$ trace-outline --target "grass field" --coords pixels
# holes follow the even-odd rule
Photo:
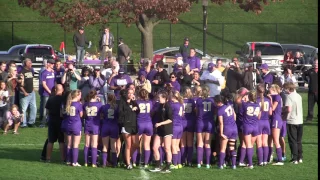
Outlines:
[[[229,57],[233,56],[236,50],[239,50],[244,43],[250,41],[277,41],[281,43],[302,43],[317,46],[318,42],[318,20],[317,16],[318,12],[318,0],[288,0],[280,3],[270,3],[270,5],[265,7],[263,12],[258,16],[252,13],[247,13],[239,9],[239,7],[228,2],[222,6],[214,4],[210,4],[208,8],[208,19],[207,52],[210,54],[217,54]],[[44,43],[51,44],[58,50],[60,42],[64,40],[64,33],[62,29],[59,25],[50,23],[24,22],[15,22],[12,27],[11,22],[0,22],[0,50],[7,50],[12,44],[29,43]],[[192,45],[197,48],[202,49],[202,10],[201,3],[194,5],[189,13],[181,14],[179,23],[171,26],[171,45],[170,42],[170,24],[164,21],[165,24],[160,24],[154,28],[154,50],[170,46],[177,46],[181,44],[184,37],[189,37]],[[25,8],[18,7],[17,0],[0,0],[0,7],[2,11],[0,15],[0,21],[47,21],[50,19],[39,16],[38,12]],[[127,29],[124,24],[109,23],[112,31],[115,37],[123,37],[127,44],[132,48],[135,53],[140,53],[141,42],[140,37],[140,33],[134,25]],[[97,51],[97,47],[100,25],[86,27],[86,33],[88,37],[93,43],[93,47],[87,51],[92,52]],[[67,52],[73,53],[72,37],[73,33],[67,33],[66,39]],[[121,22],[117,18],[112,22]],[[259,24],[247,24],[249,23],[261,23]],[[278,25],[269,23],[279,23]]]
[[[144,170],[136,169],[129,171],[122,168],[102,168],[80,167],[68,167],[59,161],[59,153],[56,144],[51,163],[47,163],[39,162],[39,160],[43,144],[46,138],[47,129],[35,128],[31,128],[19,129],[20,135],[15,135],[9,134],[5,136],[0,135],[0,179],[21,179],[25,180],[36,179],[58,179],[62,180],[67,179],[117,179],[121,180],[126,179],[190,179],[213,179],[217,178],[222,180],[226,179],[249,180],[247,179],[272,180],[280,179],[284,180],[288,179],[305,180],[313,180],[318,179],[318,120],[316,117],[313,122],[304,124],[303,147],[303,164],[294,165],[289,163],[290,157],[290,150],[287,144],[287,161],[284,166],[276,166],[256,167],[252,170],[241,168],[239,167],[235,170],[228,169],[218,170],[215,165],[212,169],[200,169],[187,167],[177,170],[173,170],[172,174],[163,174],[151,173]],[[303,100],[304,116],[306,118],[307,108],[307,94],[302,93]],[[79,163],[83,165],[83,138],[80,146]],[[316,107],[315,116],[318,112]]]

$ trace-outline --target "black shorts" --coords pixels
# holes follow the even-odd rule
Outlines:
[[[137,127],[135,126],[127,127],[129,126],[125,127],[122,127],[121,129],[121,133],[124,134],[136,135],[138,132]]]
[[[57,123],[50,123],[49,121],[48,126],[48,141],[51,143],[53,143],[57,141],[60,143],[64,143],[64,135],[62,131],[61,130],[61,124]]]
[[[156,129],[156,134],[161,137],[172,136],[173,136],[173,128],[172,124],[168,124],[168,125],[161,126],[157,128]]]

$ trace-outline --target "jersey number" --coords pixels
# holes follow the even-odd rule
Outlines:
[[[92,106],[94,107],[86,107],[86,112],[87,116],[92,117],[93,116],[97,116],[97,112],[98,110],[96,106]]]
[[[140,112],[141,113],[150,113],[150,103],[144,103],[146,104],[143,103],[141,104],[139,104]]]
[[[192,103],[184,103],[184,113],[191,113],[192,111]]]
[[[258,116],[259,115],[260,107],[255,107],[255,108],[250,106],[248,107],[247,108],[247,115],[250,116],[255,116],[253,115]]]
[[[108,119],[114,119],[114,109],[108,109]]]
[[[269,111],[269,103],[268,102],[264,102],[263,105],[263,110],[261,111]],[[259,104],[261,107],[261,102]]]
[[[75,116],[76,114],[76,108],[74,106],[70,106],[70,111],[69,115],[71,116]]]
[[[205,112],[210,112],[211,110],[211,102],[203,102],[203,107]]]
[[[233,110],[231,106],[229,106],[225,109],[225,113],[226,113],[228,117],[232,115],[233,114]]]

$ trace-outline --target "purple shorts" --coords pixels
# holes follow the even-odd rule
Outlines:
[[[173,134],[172,139],[181,139],[182,137],[183,131],[183,127],[178,125],[174,125],[173,128]]]
[[[260,120],[258,121],[259,129],[261,134],[265,134],[270,135],[271,133],[270,126],[270,122],[267,120]]]
[[[182,122],[183,132],[185,132],[187,128],[187,124],[188,126],[187,122],[188,124],[187,120],[183,119]]]
[[[99,126],[93,125],[86,125],[84,128],[84,130],[85,134],[92,135],[99,135]]]
[[[272,122],[271,127],[274,128],[281,129],[282,127],[283,121],[280,119],[273,119]]]
[[[254,137],[261,134],[261,131],[260,133],[258,124],[253,125],[251,124],[243,124],[243,135],[250,135],[250,134]]]
[[[117,124],[103,124],[101,128],[101,136],[102,138],[110,136],[110,138],[117,139],[119,138],[119,128]]]
[[[153,126],[152,122],[145,122],[141,123],[138,123],[138,133],[139,135],[146,134],[148,136],[152,136],[153,134]]]
[[[243,133],[243,122],[241,121],[236,121],[237,127],[239,133]]]
[[[214,130],[212,122],[206,121],[205,122],[201,121],[197,121],[196,130],[197,133],[205,133],[203,132],[209,133],[213,133]]]
[[[185,122],[188,124],[186,124],[186,128],[184,128],[184,131],[189,132],[195,132],[195,126],[196,128],[195,121],[191,120]]]
[[[286,137],[287,129],[287,121],[282,121],[282,126],[280,132],[280,137]]]
[[[235,139],[235,141],[238,137],[238,131],[236,126],[224,126],[223,133],[226,137],[227,136],[228,139]]]
[[[70,130],[67,130],[66,133],[68,136],[74,135],[75,136],[81,136],[81,130],[77,131],[73,130],[68,131]]]

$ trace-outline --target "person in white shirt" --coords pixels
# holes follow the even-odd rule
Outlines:
[[[221,91],[221,86],[224,81],[224,77],[222,75],[220,71],[215,68],[215,64],[211,63],[208,64],[208,69],[204,71],[200,78],[210,89],[210,97],[214,97],[215,95],[219,95]]]
[[[291,83],[296,84],[297,82],[296,78],[295,77],[294,75],[293,77],[292,70],[288,68],[284,68],[283,75],[280,76],[280,80],[282,85],[287,82],[293,82]]]

